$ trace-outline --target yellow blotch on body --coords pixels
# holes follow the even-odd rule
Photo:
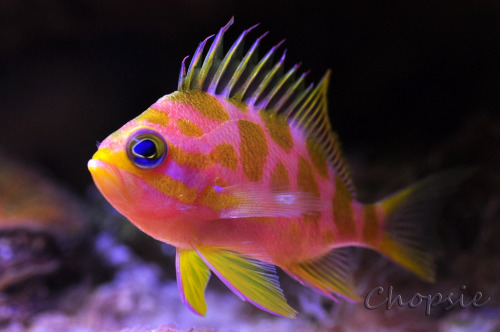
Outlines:
[[[339,177],[335,177],[335,190],[332,203],[332,209],[334,222],[338,229],[341,236],[354,236],[355,232],[355,225],[353,217],[353,213],[352,198],[348,190],[342,181]]]
[[[318,173],[324,178],[328,179],[329,178],[327,161],[325,152],[322,146],[318,143],[316,139],[309,137],[306,141],[306,146],[308,153],[310,159]]]
[[[203,132],[202,129],[190,121],[189,120],[180,118],[176,122],[178,128],[183,135],[191,137],[199,137],[203,136]]]
[[[214,182],[215,185],[222,187],[226,187],[228,186],[227,182],[225,182],[222,178],[218,177],[217,177]]]
[[[159,125],[166,126],[170,123],[170,118],[166,112],[162,111],[153,108],[149,108],[141,114],[136,118],[136,120],[141,121],[146,121],[153,124],[157,124]]]
[[[319,188],[310,165],[305,158],[301,157],[299,159],[298,167],[297,182],[299,187],[302,191],[311,193],[319,197],[320,195]]]
[[[321,235],[323,245],[327,246],[333,243],[335,238],[333,231],[330,229],[326,229]]]
[[[186,166],[195,169],[204,169],[209,166],[209,156],[205,154],[196,152],[186,152],[174,145],[169,145],[169,156],[178,164],[182,166]]]
[[[301,234],[301,231],[299,225],[296,223],[298,222],[292,222],[286,231],[286,238],[294,240],[292,239],[300,238]]]
[[[378,228],[378,215],[376,210],[376,206],[373,204],[368,204],[363,206],[363,222],[364,226],[363,231],[363,238],[366,243],[371,245],[375,245],[379,229]]]
[[[310,165],[305,158],[301,157],[299,158],[298,169],[297,182],[298,186],[302,191],[311,193],[320,198],[320,193],[318,185],[314,176],[313,171]],[[320,219],[321,215],[318,211],[317,213],[311,214],[303,215],[303,221],[306,223],[317,225]]]
[[[321,213],[319,212],[312,212],[311,214],[307,214],[302,216],[302,219],[306,224],[319,225],[319,222],[321,217]]]
[[[210,162],[220,164],[221,166],[226,167],[232,170],[236,170],[238,163],[237,154],[232,144],[227,143],[223,143],[214,147],[210,154]]]
[[[221,122],[229,120],[229,115],[224,109],[221,103],[213,96],[205,92],[199,91],[186,91],[182,92],[175,92],[169,95],[168,99],[173,102],[177,102],[185,104],[190,106],[197,110],[200,114],[207,118],[219,121]]]
[[[232,207],[238,206],[239,200],[236,196],[229,194],[219,193],[210,185],[204,188],[200,194],[200,200],[201,204],[214,210],[218,211]]]
[[[272,139],[284,150],[289,153],[294,144],[289,125],[286,119],[283,115],[272,112],[261,110],[259,114],[261,118],[264,122],[267,130]]]
[[[166,195],[177,199],[182,203],[188,204],[192,204],[197,198],[198,194],[198,190],[193,187],[189,187],[181,181],[177,180],[165,175],[151,179],[146,179],[146,182],[150,185],[154,187]]]
[[[249,180],[254,181],[259,181],[262,179],[264,166],[268,152],[268,145],[263,130],[258,124],[245,120],[239,120],[238,125],[241,139],[240,144],[240,156],[244,173]]]
[[[204,169],[210,166],[212,163],[216,163],[233,170],[237,169],[238,162],[236,152],[231,144],[224,143],[214,147],[210,154],[205,154],[198,152],[186,152],[177,146],[171,145],[169,148],[169,155],[177,164],[195,169]]]
[[[284,166],[282,162],[280,160],[276,166],[273,171],[271,175],[271,186],[273,189],[277,189],[285,187],[288,187],[290,183],[289,178],[289,174],[287,170]]]

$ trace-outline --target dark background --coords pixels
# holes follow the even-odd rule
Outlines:
[[[236,19],[225,40],[226,49],[243,29],[260,22],[261,26],[250,35],[252,40],[265,31],[271,32],[264,40],[261,54],[284,37],[288,51],[287,68],[301,60],[303,70],[312,69],[308,81],[318,81],[328,67],[332,69],[330,107],[333,126],[338,131],[348,156],[359,155],[366,160],[411,155],[416,159],[426,157],[436,142],[446,141],[464,126],[478,118],[498,119],[500,81],[499,76],[500,2],[494,0],[440,1],[220,1],[89,1],[2,1],[0,5],[0,150],[42,168],[81,194],[92,181],[85,165],[96,149],[95,142],[101,140],[145,109],[160,97],[175,90],[181,61],[187,55],[192,55],[200,40],[214,33],[234,15]]]

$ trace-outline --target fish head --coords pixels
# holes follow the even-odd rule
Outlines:
[[[136,118],[127,123],[100,143],[97,151],[88,163],[89,170],[98,189],[113,207],[144,231],[151,235],[157,231],[151,227],[165,229],[165,223],[178,221],[208,218],[206,213],[198,208],[198,198],[199,192],[210,180],[207,172],[203,172],[180,164],[174,155],[187,146],[195,147],[201,144],[199,138],[180,136],[175,121],[171,121],[169,114],[175,114],[175,106],[164,102],[161,108],[150,108]]]

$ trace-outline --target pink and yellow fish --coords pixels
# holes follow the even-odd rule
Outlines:
[[[205,57],[203,51],[209,38],[200,43],[187,69],[182,62],[177,91],[162,97],[145,111],[104,140],[88,164],[96,186],[110,203],[140,229],[154,238],[176,247],[177,282],[182,300],[195,314],[206,315],[205,289],[211,273],[215,274],[240,298],[276,315],[294,318],[296,311],[286,303],[274,266],[279,267],[298,281],[335,300],[342,298],[355,301],[360,299],[350,278],[349,257],[345,248],[351,246],[370,248],[385,255],[425,280],[434,280],[433,260],[425,244],[426,228],[418,207],[425,200],[433,181],[424,181],[379,202],[367,204],[357,201],[347,166],[342,157],[337,137],[331,130],[327,109],[328,71],[316,87],[304,85],[305,73],[297,76],[298,64],[283,72],[285,54],[277,61],[272,61],[279,44],[271,48],[264,57],[258,59],[257,50],[264,33],[243,53],[243,42],[253,27],[243,32],[227,52],[222,52],[223,35],[232,23],[233,19],[218,32]]]

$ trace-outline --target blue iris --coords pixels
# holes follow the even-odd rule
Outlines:
[[[143,140],[139,142],[133,147],[133,151],[135,155],[140,156],[144,158],[153,158],[156,154],[157,150],[155,142],[149,139],[143,139]]]
[[[166,156],[167,151],[166,144],[162,137],[155,132],[148,130],[140,130],[130,136],[127,148],[127,154],[130,160],[139,168],[148,169],[154,168],[160,165]]]

